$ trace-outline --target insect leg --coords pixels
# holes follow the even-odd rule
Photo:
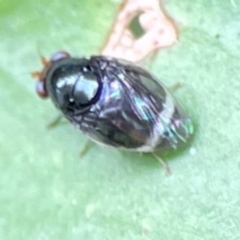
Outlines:
[[[90,149],[92,147],[94,143],[92,141],[88,140],[87,141],[84,145],[82,150],[80,152],[80,156],[81,158],[85,156],[85,155]]]
[[[151,154],[158,160],[165,170],[167,175],[170,175],[171,174],[171,170],[168,164],[164,161],[162,161],[164,160],[160,158],[157,154],[153,153]]]
[[[176,91],[182,87],[182,84],[179,82],[178,82],[173,85],[169,87],[166,88],[172,93]]]
[[[62,116],[63,115],[58,115],[55,119],[48,124],[47,125],[47,129],[51,129],[55,127],[60,124],[61,124]]]

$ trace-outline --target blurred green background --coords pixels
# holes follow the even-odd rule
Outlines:
[[[193,119],[197,128],[195,139],[189,149],[174,156],[165,156],[172,170],[172,175],[166,176],[163,167],[151,156],[120,152],[116,150],[94,146],[84,158],[79,158],[79,153],[86,141],[85,137],[77,132],[71,125],[65,124],[49,131],[45,127],[58,115],[51,101],[42,101],[35,93],[35,83],[28,73],[40,69],[39,55],[49,56],[62,48],[77,56],[86,56],[98,53],[105,40],[118,8],[118,1],[84,0],[56,1],[18,0],[0,0],[0,144],[0,240],[89,239],[113,239],[214,240],[229,240],[240,239],[239,225],[240,221],[240,88],[240,1],[218,0],[166,0],[165,6],[170,15],[175,19],[179,27],[180,37],[179,43],[172,47],[159,52],[150,69],[155,74],[168,86],[180,81],[185,86],[174,94]]]

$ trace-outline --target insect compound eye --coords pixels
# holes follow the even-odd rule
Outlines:
[[[38,81],[36,84],[36,91],[38,95],[42,98],[47,98],[48,96],[47,90],[46,89],[45,82],[43,81]]]
[[[55,53],[51,56],[50,61],[55,62],[56,62],[63,59],[70,58],[71,56],[68,52],[64,51],[60,51]]]

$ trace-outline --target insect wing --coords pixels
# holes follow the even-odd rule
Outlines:
[[[162,110],[166,95],[165,89],[158,83],[153,78],[149,73],[136,66],[129,64],[123,64],[120,62],[111,62],[105,70],[105,75],[102,97],[98,104],[98,108],[101,109],[97,120],[96,132],[94,137],[101,141],[111,145],[127,148],[138,148],[145,144],[151,136],[154,127],[158,117]]]

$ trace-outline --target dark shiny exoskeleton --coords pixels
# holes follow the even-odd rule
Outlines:
[[[150,73],[138,66],[128,62],[101,56],[93,56],[89,58],[75,58],[64,52],[59,52],[53,56],[49,62],[45,62],[45,67],[39,75],[39,81],[37,86],[37,90],[40,95],[45,97],[49,95],[55,105],[62,113],[66,118],[85,134],[93,140],[99,143],[125,149],[143,152],[152,152],[167,147],[171,147],[175,148],[182,143],[186,142],[192,133],[192,123],[163,85],[156,80]]]

